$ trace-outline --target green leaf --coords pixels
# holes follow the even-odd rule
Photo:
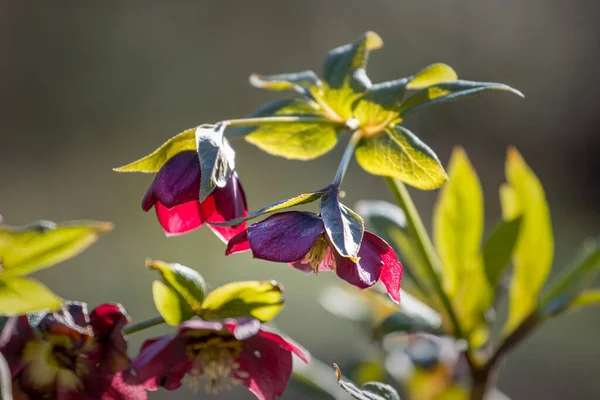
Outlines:
[[[600,239],[592,242],[584,244],[583,249],[577,258],[549,291],[544,297],[541,303],[542,310],[546,312],[554,313],[567,307],[578,297],[579,293],[591,283],[600,271]]]
[[[84,250],[97,240],[99,236],[112,230],[113,225],[107,222],[85,221],[72,221],[57,224],[49,221],[41,221],[22,227],[16,227],[5,225],[0,225],[0,277],[25,275],[40,269],[50,267],[58,263],[75,256]]]
[[[275,317],[283,307],[283,287],[275,281],[243,281],[230,283],[219,287],[209,293],[202,305],[202,311],[201,316],[205,319],[218,319],[251,316],[263,322],[269,321]]]
[[[359,122],[359,126],[368,129],[371,127],[382,127],[396,120],[398,116],[398,111],[403,98],[408,80],[407,78],[403,78],[397,80],[379,83],[371,86],[365,95],[356,101],[352,107],[352,114]]]
[[[485,324],[484,313],[493,301],[491,290],[486,280],[480,254],[480,248],[484,222],[483,195],[478,177],[463,149],[455,148],[449,164],[449,181],[442,189],[434,210],[433,227],[434,242],[442,264],[442,273],[444,289],[453,303],[463,330],[477,336],[477,340],[486,340],[481,335],[481,326]],[[476,347],[474,336],[469,338],[472,344]]]
[[[521,218],[517,218],[512,220],[502,222],[496,227],[484,246],[483,253],[483,257],[486,275],[489,283],[492,288],[497,288],[502,277],[503,272],[509,263],[516,244],[521,224]]]
[[[433,151],[413,134],[402,126],[397,125],[388,128],[379,135],[363,138],[356,150],[356,157],[358,162],[367,172],[376,175],[393,177],[422,190],[429,190],[438,188],[448,179],[443,167]]]
[[[63,300],[52,292],[45,286],[37,281],[32,279],[13,276],[0,279],[0,314],[5,315],[19,315],[38,310],[47,309],[54,311],[60,308]]]
[[[337,144],[337,135],[341,127],[333,124],[326,118],[315,104],[300,99],[285,99],[268,103],[249,116],[252,117],[261,117],[291,115],[298,116],[323,117],[323,122],[264,123],[254,127],[238,128],[235,134],[246,134],[245,140],[272,155],[284,157],[288,159],[307,160],[316,158],[330,151]]]
[[[249,79],[251,84],[255,87],[265,89],[277,91],[292,89],[304,94],[306,90],[315,87],[321,87],[321,82],[315,72],[308,70],[297,73],[292,73],[263,76],[265,75],[252,74]]]
[[[553,255],[553,249],[554,243],[549,209],[541,183],[515,148],[510,148],[507,156],[506,171],[507,185],[501,188],[501,198],[504,220],[512,220],[521,216],[522,222],[513,256],[514,271],[510,285],[509,302],[509,316],[504,328],[504,334],[508,335],[537,307],[539,293],[550,271]]]
[[[396,390],[389,385],[379,382],[368,382],[363,385],[361,389],[355,386],[353,383],[342,380],[342,375],[338,366],[335,363],[334,366],[339,386],[351,396],[356,399],[363,400],[401,400]]]
[[[364,223],[361,217],[353,211],[339,202],[338,195],[338,190],[335,188],[321,198],[320,207],[321,214],[327,235],[338,253],[343,257],[347,257],[355,261],[359,259],[357,257],[364,231]]]
[[[167,141],[152,153],[138,160],[124,166],[112,170],[119,172],[134,172],[153,173],[158,172],[163,165],[171,158],[177,154],[183,151],[196,149],[196,141],[195,136],[196,128],[190,128],[178,134]]]
[[[594,290],[590,290],[584,291],[580,294],[570,303],[569,308],[573,310],[588,306],[595,305],[600,305],[600,292],[599,288]]]
[[[217,187],[222,188],[226,185],[235,168],[235,153],[224,135],[226,124],[223,123],[215,125],[201,125],[195,130],[196,146],[200,162],[201,175],[200,182],[200,193],[199,200],[204,201],[213,191]]]
[[[380,339],[390,333],[399,332],[407,334],[418,333],[428,333],[436,335],[442,334],[441,327],[438,325],[434,325],[428,320],[417,315],[412,315],[400,312],[397,312],[389,316],[375,328],[373,333],[375,338]]]
[[[179,293],[171,286],[160,281],[154,281],[152,287],[153,299],[156,307],[161,316],[164,318],[165,322],[172,326],[177,326],[182,322],[191,319],[195,314],[191,307]]]
[[[326,187],[318,191],[301,194],[292,198],[275,202],[259,210],[252,212],[248,212],[247,216],[238,218],[220,223],[209,223],[216,226],[236,226],[248,220],[253,219],[268,213],[279,211],[296,206],[313,202],[317,200],[330,191],[330,187]]]
[[[465,97],[469,97],[484,91],[491,90],[509,91],[521,97],[524,97],[522,93],[515,89],[507,85],[499,83],[481,82],[458,80],[458,81],[441,83],[420,90],[405,100],[399,110],[401,115],[404,116],[416,109],[423,106],[457,100]]]
[[[423,89],[440,83],[456,81],[458,77],[455,71],[448,65],[441,63],[435,63],[426,67],[418,73],[410,80],[406,86],[407,89],[415,90],[416,89]]]
[[[168,263],[161,261],[147,259],[146,266],[150,269],[158,271],[161,275],[164,285],[171,289],[185,301],[194,312],[200,312],[202,307],[202,303],[205,298],[207,291],[206,284],[201,274],[191,268],[175,263]],[[165,291],[161,289],[156,289],[161,291]]]

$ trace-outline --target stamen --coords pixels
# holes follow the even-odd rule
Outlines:
[[[333,269],[334,265],[334,261],[333,257],[328,250],[329,250],[329,245],[326,239],[321,234],[318,238],[312,247],[306,255],[302,261],[303,264],[309,264],[314,274],[318,274],[321,263],[330,268]]]

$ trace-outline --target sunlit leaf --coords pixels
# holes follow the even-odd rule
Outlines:
[[[244,281],[230,283],[219,287],[209,293],[202,305],[202,312],[201,314],[204,319],[218,319],[251,316],[261,321],[265,322],[274,318],[283,307],[283,287],[274,281]]]
[[[196,143],[195,134],[196,128],[191,128],[180,133],[167,141],[152,153],[138,160],[124,166],[118,168],[114,168],[114,171],[121,172],[136,172],[153,173],[158,172],[163,165],[171,158],[177,154],[183,151],[196,149]]]
[[[187,320],[193,317],[195,313],[190,306],[180,294],[169,285],[160,281],[154,281],[152,288],[153,300],[158,311],[167,323],[172,326],[177,326],[182,322]]]
[[[397,125],[389,128],[377,136],[364,138],[359,144],[356,150],[356,157],[359,164],[368,172],[375,175],[393,177],[417,188],[425,190],[437,189],[447,180],[447,176],[442,165],[433,151],[413,134],[402,126]]]
[[[343,380],[341,372],[338,366],[334,364],[335,369],[338,382],[341,388],[354,398],[360,400],[401,400],[396,390],[389,385],[379,382],[367,382],[360,389],[350,382]]]
[[[580,294],[570,303],[569,308],[573,310],[588,306],[595,305],[600,305],[600,289],[596,289],[594,290],[590,290],[584,291]]]
[[[440,103],[452,101],[471,96],[484,91],[491,90],[498,90],[511,92],[523,98],[522,93],[515,89],[505,84],[485,82],[480,82],[457,80],[458,81],[441,83],[420,90],[405,100],[401,106],[400,113],[403,116],[420,107]]]
[[[338,253],[342,256],[356,260],[364,232],[364,223],[361,217],[353,211],[339,202],[338,194],[337,190],[333,190],[321,197],[320,208],[321,214],[327,235]]]
[[[321,87],[321,82],[315,72],[311,71],[303,71],[298,73],[294,73],[271,75],[264,75],[252,74],[249,79],[251,84],[255,87],[260,88],[277,91],[292,89],[304,94],[308,88]]]
[[[201,125],[195,130],[196,148],[198,154],[201,172],[199,201],[204,201],[212,192],[217,187],[222,188],[226,185],[228,180],[235,169],[235,153],[224,135],[226,124],[222,123],[217,125]]]
[[[289,159],[308,160],[318,157],[328,152],[336,145],[338,131],[342,127],[335,125],[324,116],[319,108],[313,103],[298,99],[286,99],[270,102],[263,106],[249,116],[251,118],[277,116],[296,116],[322,118],[322,122],[305,122],[301,121],[285,123],[264,123],[254,127],[238,128],[233,135],[244,134],[247,141],[264,151],[272,155],[284,157]]]
[[[508,265],[512,256],[513,251],[516,244],[521,223],[521,218],[505,221],[501,223],[496,227],[484,246],[483,253],[483,257],[486,275],[489,283],[492,288],[496,288],[499,284],[505,269]]]
[[[85,221],[72,221],[57,224],[49,221],[40,221],[23,227],[15,227],[7,225],[0,225],[0,276],[5,276],[25,275],[40,269],[50,267],[58,263],[75,256],[84,250],[97,240],[99,236],[112,230],[113,225],[107,222]]]
[[[585,245],[577,258],[561,277],[558,278],[556,283],[543,298],[541,308],[546,312],[553,314],[567,307],[578,297],[580,292],[588,286],[600,272],[600,242],[596,240]]]
[[[505,335],[511,332],[536,308],[540,291],[550,271],[553,255],[553,237],[549,210],[542,185],[536,176],[525,162],[516,149],[510,148],[507,155],[506,176],[508,184],[501,189],[501,200],[504,220],[512,220],[521,216],[522,221],[513,257],[514,270],[510,286],[509,301],[509,316],[504,328]]]
[[[366,94],[355,102],[352,108],[353,117],[359,121],[359,124],[363,129],[385,125],[397,119],[399,108],[403,98],[408,80],[405,78],[401,79],[375,84],[370,87]]]
[[[191,268],[175,263],[169,263],[147,259],[146,266],[150,269],[156,270],[161,274],[162,280],[162,284],[157,284],[153,287],[155,303],[157,308],[169,323],[169,319],[176,320],[175,315],[190,318],[190,311],[197,313],[201,310],[202,304],[207,292],[206,284],[201,274]],[[172,314],[168,317],[164,315],[161,308]],[[176,301],[173,294],[177,295],[180,299]],[[158,304],[165,301],[164,305]],[[189,307],[184,307],[184,302]],[[180,321],[172,325],[177,325]],[[160,298],[155,297],[158,294]]]
[[[413,90],[426,88],[430,86],[446,82],[456,81],[458,77],[455,71],[448,65],[441,63],[435,63],[426,67],[418,73],[410,80],[406,86],[407,89]]]
[[[47,309],[53,311],[60,308],[63,300],[52,292],[45,286],[37,281],[32,279],[13,276],[0,279],[0,314],[5,315],[18,315],[43,309]]]

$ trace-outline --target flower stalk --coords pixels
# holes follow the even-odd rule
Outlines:
[[[363,132],[360,130],[356,130],[352,135],[348,144],[345,150],[341,161],[339,165],[335,176],[333,180],[332,185],[339,187],[340,186],[350,161],[355,150],[363,135]]]
[[[128,335],[162,324],[166,322],[162,316],[157,316],[146,320],[131,324],[125,327],[123,331],[124,334]]]

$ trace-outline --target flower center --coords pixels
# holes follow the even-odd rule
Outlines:
[[[241,379],[247,378],[248,374],[244,371],[239,370],[240,365],[236,360],[242,349],[242,343],[229,334],[224,335],[218,333],[212,332],[208,334],[194,338],[187,346],[187,352],[188,356],[193,362],[193,367],[184,379],[188,386],[195,390],[199,390],[203,377],[205,381],[205,391],[209,393],[217,393],[221,391],[230,389],[231,386],[242,382]]]
[[[324,237],[324,235],[320,235],[314,244],[309,251],[305,256],[302,261],[303,264],[309,264],[312,270],[316,274],[318,274],[320,265],[324,262],[324,266],[328,267],[333,270],[335,264],[334,261],[333,256],[329,250],[329,244]]]

